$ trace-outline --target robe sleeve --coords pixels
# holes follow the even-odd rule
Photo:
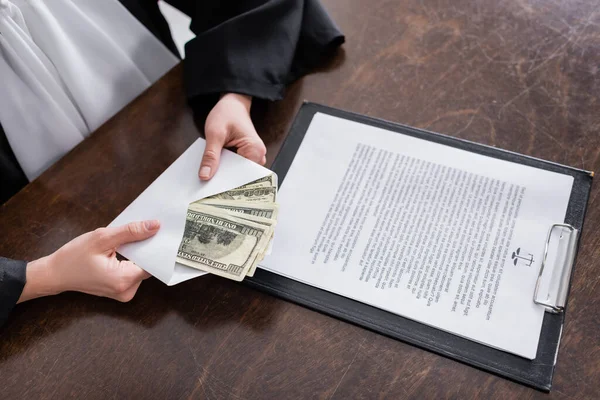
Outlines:
[[[0,257],[0,326],[4,324],[7,319],[9,314],[18,301],[21,295],[26,282],[26,269],[27,263],[24,261],[20,261],[12,260]]]
[[[328,15],[318,0],[220,0],[216,1],[166,0],[192,18],[191,29],[197,36],[185,45],[186,57],[184,64],[185,89],[190,100],[205,96],[214,96],[224,92],[234,92],[268,100],[277,100],[283,97],[285,86],[308,72],[322,61],[344,42],[344,37]]]
[[[27,184],[28,180],[20,166],[12,150],[1,125],[0,126],[0,206]]]

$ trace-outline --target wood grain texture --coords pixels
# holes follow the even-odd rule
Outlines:
[[[593,186],[560,349],[553,390],[549,396],[476,369],[215,277],[204,277],[169,288],[152,278],[144,283],[133,302],[124,304],[72,292],[18,305],[6,326],[0,332],[0,398],[87,398],[172,398],[247,399],[499,398],[508,399],[555,398],[600,399],[600,185]],[[256,125],[267,144],[271,163],[303,99],[456,136],[588,170],[600,171],[600,0],[401,0],[324,0],[324,4],[347,37],[347,43],[329,65],[292,85],[283,101],[267,106]],[[31,260],[55,250],[72,237],[110,222],[199,136],[181,89],[181,68],[174,70],[0,209],[0,255]]]

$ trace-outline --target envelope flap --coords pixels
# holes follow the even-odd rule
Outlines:
[[[117,251],[163,282],[172,285],[203,274],[204,272],[175,263],[176,255],[184,232],[186,211],[190,202],[232,189],[271,174],[271,171],[228,150],[223,150],[219,168],[214,177],[209,182],[201,182],[198,177],[198,169],[205,147],[205,139],[199,138],[113,221],[108,226],[117,226],[130,222],[151,219],[159,219],[162,227],[155,236],[145,241],[123,245]]]

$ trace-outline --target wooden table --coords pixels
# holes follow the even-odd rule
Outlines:
[[[143,284],[136,298],[128,305],[72,292],[19,305],[0,334],[0,399],[101,398],[184,398],[234,399],[357,398],[540,398],[546,395],[479,370],[263,294],[232,282],[208,276],[169,288],[153,278]],[[295,113],[303,99],[432,130],[585,169],[600,171],[600,2],[596,0],[476,0],[326,0],[325,5],[347,36],[345,48],[326,68],[292,85],[284,101],[270,105],[257,125],[269,148],[269,163],[274,159]],[[0,255],[31,260],[51,252],[75,236],[110,222],[199,136],[184,99],[178,67],[1,208],[0,215]],[[600,398],[600,185],[595,185],[591,196],[564,329],[551,398]]]

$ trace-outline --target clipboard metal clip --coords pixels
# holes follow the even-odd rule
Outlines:
[[[549,230],[545,246],[543,258],[536,283],[533,299],[534,303],[544,306],[547,311],[554,313],[562,313],[566,304],[572,268],[574,263],[578,236],[579,232],[570,224],[553,224]],[[556,249],[556,254],[553,254],[553,265],[548,265],[548,255],[551,241],[557,242]],[[542,287],[546,288],[542,291],[547,294],[540,300],[540,292]]]

